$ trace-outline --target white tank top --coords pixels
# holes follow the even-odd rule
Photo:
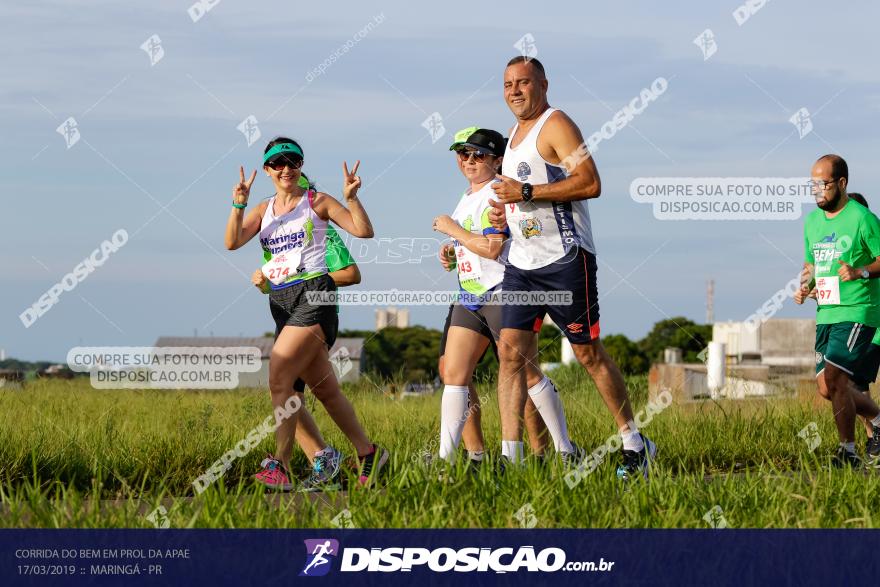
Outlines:
[[[511,243],[507,260],[517,268],[528,270],[544,267],[558,260],[574,247],[581,247],[595,255],[587,200],[566,202],[533,201],[528,203],[522,202],[506,205],[506,216],[511,235]],[[511,146],[519,125],[512,129],[502,164],[502,175],[535,185],[552,183],[565,179],[567,174],[564,168],[547,162],[538,151],[537,142],[541,130],[547,120],[558,109],[548,108],[515,149]]]
[[[275,196],[270,198],[261,222],[259,237],[264,253],[264,261],[268,262],[283,253],[299,255],[299,262],[295,264],[295,271],[280,285],[271,284],[272,289],[281,289],[292,285],[327,273],[325,250],[325,242],[327,223],[314,212],[311,203],[314,191],[307,191],[291,212],[275,217],[274,210]]]
[[[455,242],[459,282],[462,290],[478,296],[500,285],[504,276],[504,265],[496,260],[482,257],[472,252],[456,241]],[[466,193],[462,196],[451,217],[466,230],[474,234],[485,235],[500,232],[493,228],[489,220],[490,205],[489,200],[494,199],[494,192],[491,187],[497,180],[489,182],[476,193]],[[508,246],[509,240],[504,243],[502,251]]]

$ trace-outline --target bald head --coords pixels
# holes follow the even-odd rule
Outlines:
[[[842,178],[846,179],[848,183],[848,166],[845,160],[837,154],[825,154],[816,161],[816,165],[823,164],[828,165],[832,178],[836,180]]]

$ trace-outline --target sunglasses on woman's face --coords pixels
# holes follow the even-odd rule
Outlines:
[[[303,159],[292,159],[280,158],[266,165],[275,171],[283,171],[285,167],[289,167],[292,169],[298,169],[302,167],[303,163]]]
[[[488,155],[482,152],[475,150],[462,149],[457,151],[457,155],[462,162],[466,162],[470,160],[472,156],[476,162],[483,162]]]

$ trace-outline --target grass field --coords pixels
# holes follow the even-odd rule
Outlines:
[[[22,390],[0,389],[0,527],[154,527],[145,515],[160,503],[165,506],[171,527],[328,527],[347,516],[355,527],[517,527],[534,523],[540,527],[709,527],[703,516],[717,505],[715,523],[732,527],[875,527],[880,521],[871,511],[880,491],[878,475],[827,470],[825,460],[837,444],[829,407],[809,397],[674,404],[654,418],[644,431],[659,444],[658,466],[650,483],[635,483],[624,489],[614,476],[618,455],[613,455],[571,490],[563,479],[564,471],[557,462],[529,466],[499,478],[486,466],[474,477],[459,469],[443,484],[419,465],[419,453],[436,448],[440,397],[395,399],[381,395],[367,382],[345,389],[372,438],[391,449],[392,458],[379,489],[322,494],[313,499],[269,496],[250,481],[262,458],[275,447],[271,437],[232,466],[222,479],[195,498],[191,482],[270,414],[267,390],[240,390],[215,392],[95,391],[86,380],[32,382]],[[553,374],[564,399],[574,440],[592,451],[616,431],[592,383],[579,368],[563,368]],[[479,393],[492,398],[484,408],[484,432],[489,450],[495,452],[499,442],[498,414],[491,382],[479,386]],[[307,400],[329,442],[350,455],[352,449],[309,395]],[[628,384],[637,410],[647,401],[646,377],[630,378]],[[823,443],[813,452],[798,433],[811,422],[816,422]],[[294,459],[305,475],[306,460],[300,452]]]

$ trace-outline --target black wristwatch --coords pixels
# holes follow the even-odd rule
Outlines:
[[[532,201],[533,197],[533,186],[529,183],[523,183],[522,186],[521,194],[524,202],[528,202]]]

